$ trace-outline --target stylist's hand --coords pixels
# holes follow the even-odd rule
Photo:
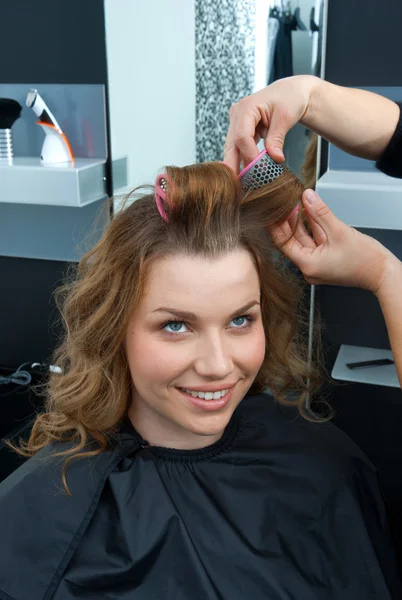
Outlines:
[[[266,150],[273,160],[280,162],[284,162],[283,147],[286,134],[307,112],[311,91],[321,81],[317,78],[309,75],[302,75],[279,80],[254,94],[244,98],[230,108],[230,125],[226,140],[224,152],[224,161],[239,173],[240,163],[249,164],[258,154],[257,142],[264,138]]]
[[[305,190],[302,199],[305,214],[309,222],[313,237],[308,232],[300,220],[298,224],[297,213],[283,224],[274,228],[270,232],[277,247],[294,263],[299,267],[308,282],[312,284],[329,284],[363,288],[377,294],[381,286],[386,270],[390,263],[398,260],[394,255],[375,239],[362,233],[340,221],[313,190]]]

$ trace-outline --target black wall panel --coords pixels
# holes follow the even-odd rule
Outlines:
[[[35,3],[30,0],[2,0],[0,8],[1,29],[0,42],[0,83],[19,83],[30,82],[60,84],[105,84],[107,93],[107,73],[104,10],[103,0],[41,0]],[[52,298],[54,290],[61,282],[68,265],[58,261],[3,257],[0,262],[0,373],[5,374],[8,368],[14,369],[26,361],[42,362],[48,360],[57,343],[59,335],[58,314]],[[0,397],[0,437],[19,426],[27,415],[38,407],[38,399],[26,391],[15,388],[10,394],[9,386],[2,386]],[[4,452],[0,453],[0,480],[17,463],[14,455]],[[107,167],[109,194],[111,186],[109,161]]]
[[[402,24],[402,2],[398,0],[329,0],[328,9],[326,72],[326,79],[334,83],[349,86],[402,86],[401,54],[402,46],[401,30]]]
[[[80,83],[101,84],[106,82],[106,56],[103,0],[41,0],[37,2],[26,0],[2,0],[0,11],[2,25],[0,39],[0,82],[5,83],[21,83],[34,81],[45,83]]]
[[[338,84],[348,86],[402,86],[401,56],[402,52],[402,0],[328,0],[328,20],[325,68],[325,79]],[[336,412],[335,423],[349,434],[360,446],[378,468],[395,520],[396,530],[402,542],[402,393],[400,389],[358,384],[337,383],[326,388],[325,392]],[[317,299],[324,325],[324,344],[326,352],[326,367],[330,372],[341,343],[378,348],[389,348],[389,342],[383,317],[377,299],[368,292],[347,288],[323,286],[317,290]],[[401,245],[402,232],[367,230],[364,232],[377,238],[402,259]]]

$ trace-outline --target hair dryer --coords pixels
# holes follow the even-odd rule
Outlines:
[[[36,89],[31,89],[28,93],[26,100],[26,105],[34,111],[38,118],[37,124],[41,126],[45,134],[45,138],[41,153],[41,162],[45,165],[53,165],[73,163],[74,157],[70,143],[50,110]]]

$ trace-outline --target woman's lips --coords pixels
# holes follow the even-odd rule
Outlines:
[[[177,388],[183,397],[192,405],[198,409],[203,410],[201,411],[211,412],[223,409],[230,401],[232,397],[234,388],[233,386],[222,398],[216,399],[206,400],[202,398],[192,396],[192,395],[186,392],[182,388]]]

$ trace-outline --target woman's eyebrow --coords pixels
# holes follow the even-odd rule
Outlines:
[[[181,318],[188,320],[197,321],[198,319],[197,315],[191,312],[180,310],[168,307],[160,307],[151,312],[153,313],[158,312],[164,312],[169,313]],[[233,314],[232,312],[231,319],[241,314],[246,312],[256,305],[260,305],[259,301],[254,300],[248,303],[244,306],[239,308]]]

